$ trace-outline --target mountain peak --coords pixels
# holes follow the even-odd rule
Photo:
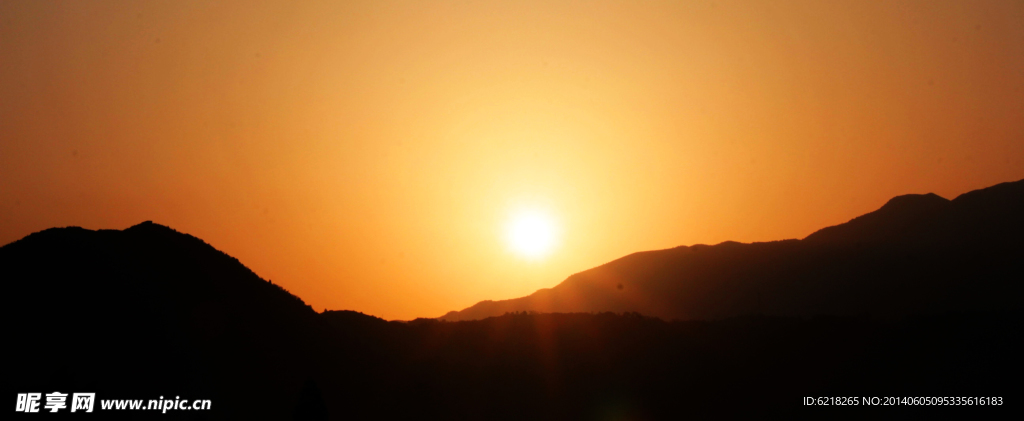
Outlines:
[[[887,202],[877,211],[901,211],[905,210],[914,211],[927,210],[940,208],[949,204],[950,200],[944,198],[934,193],[929,193],[925,194],[907,194],[894,197]]]
[[[123,231],[143,231],[164,230],[177,231],[169,227],[155,223],[151,219],[132,226]]]
[[[815,242],[820,241],[840,241],[844,242],[873,241],[903,238],[923,222],[942,212],[951,206],[951,201],[933,193],[927,194],[910,194],[893,197],[877,210],[857,217],[843,224],[824,228],[813,233],[804,239]]]

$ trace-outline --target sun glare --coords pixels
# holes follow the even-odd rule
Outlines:
[[[543,212],[529,211],[516,214],[510,219],[507,228],[507,239],[509,247],[516,253],[531,260],[539,259],[549,255],[556,243],[556,228],[553,219]]]

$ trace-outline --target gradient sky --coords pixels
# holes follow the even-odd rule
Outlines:
[[[431,318],[485,299],[513,298],[555,285],[567,276],[636,251],[729,240],[748,242],[796,238],[873,210],[898,194],[934,192],[948,198],[996,183],[1024,178],[1024,2],[1018,1],[359,1],[0,1],[0,244],[55,225],[122,229],[149,219],[201,238],[320,309],[351,309],[390,319]],[[502,236],[507,217],[521,209],[539,209],[558,221],[561,240],[548,258],[530,261],[510,252]]]

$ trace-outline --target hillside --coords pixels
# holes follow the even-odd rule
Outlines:
[[[784,318],[763,316],[708,322],[670,322],[637,314],[510,314],[478,321],[450,322],[422,319],[407,323],[389,322],[353,311],[314,312],[301,301],[200,240],[156,224],[146,223],[121,231],[68,228],[46,230],[0,248],[4,285],[4,331],[12,340],[7,349],[13,362],[5,371],[5,393],[96,392],[98,399],[152,399],[162,396],[212,400],[213,410],[168,412],[104,411],[101,418],[358,420],[401,419],[548,419],[552,420],[675,419],[682,417],[816,417],[836,415],[832,410],[801,406],[804,396],[858,395],[903,396],[1006,396],[1018,376],[1013,360],[1022,352],[1015,338],[1021,327],[1019,313],[995,311],[959,313],[887,323],[860,318]],[[970,408],[975,416],[998,414],[1006,407]],[[870,408],[847,408],[863,415],[872,413]]]
[[[950,253],[934,242],[895,236],[876,238],[894,218],[865,218],[857,230],[832,229],[800,241],[747,245],[732,243],[633,254],[575,282],[624,283],[623,279],[656,279],[684,260],[687,273],[709,277],[733,259],[774,269],[777,283],[802,264],[804,274],[845,273],[858,280],[878,267],[836,266],[836,262],[872,262],[897,256],[925,265],[938,280],[952,266],[971,276],[972,283],[935,283],[937,291],[958,291],[955,307],[908,302],[903,320],[880,320],[864,317],[725,316],[732,308],[716,321],[670,321],[635,313],[556,314],[516,313],[473,321],[450,322],[427,319],[394,323],[353,311],[315,312],[299,299],[198,238],[149,222],[123,230],[49,229],[0,247],[0,273],[6,290],[4,328],[12,364],[4,371],[5,393],[96,392],[98,399],[154,399],[162,395],[213,401],[211,412],[103,412],[101,418],[274,419],[316,420],[385,419],[678,419],[682,417],[833,417],[834,410],[802,406],[805,396],[998,396],[1012,403],[1011,385],[1020,377],[1014,361],[1022,350],[1015,337],[1020,330],[1019,291],[1005,286],[1020,268],[1019,246],[983,247],[1016,228],[992,215],[1014,216],[1015,195],[967,194],[947,205],[931,197],[923,208],[944,212],[933,219],[904,218],[905,233],[934,233],[933,224],[944,224],[951,236],[965,242]],[[838,303],[834,290],[825,289],[759,302],[784,314],[798,314]],[[700,307],[706,312],[751,298],[739,295]],[[918,295],[943,296],[930,290],[910,292],[887,291],[891,300]],[[1008,407],[969,408],[972,416],[991,416]],[[746,279],[751,269],[738,268],[724,279]],[[880,408],[847,408],[842,411],[868,416]],[[803,247],[812,250],[796,261],[784,259]],[[918,254],[892,254],[914,243]],[[1020,182],[996,187],[1013,193]],[[959,259],[951,266],[936,256]],[[976,211],[992,217],[978,221]]]
[[[331,358],[360,361],[371,358],[367,349],[336,345],[337,332],[300,299],[268,281],[263,280],[235,259],[219,251],[199,239],[147,221],[127,229],[93,231],[75,227],[47,229],[0,248],[0,269],[6,290],[2,303],[7,313],[4,330],[16,343],[8,349],[18,363],[7,369],[6,380],[19,394],[28,391],[95,391],[108,398],[154,399],[160,395],[203,396],[217,402],[230,418],[244,417],[290,418],[293,403],[305,381],[319,372],[340,378],[368,378],[362,364],[330,364]],[[353,387],[346,394],[357,398],[368,385],[338,383],[338,388]],[[250,402],[279,401],[276,405],[256,406]],[[123,413],[128,420],[139,416]]]
[[[950,201],[933,194],[897,196],[876,211],[856,218],[844,224],[824,228],[803,239],[749,244],[727,242],[711,246],[699,245],[636,253],[571,276],[553,288],[540,290],[527,297],[501,301],[483,301],[471,307],[443,315],[442,320],[473,320],[514,312],[636,312],[669,320],[716,319],[754,314],[788,316],[839,315],[868,315],[887,318],[955,311],[986,309],[1020,309],[1021,280],[1024,274],[1024,179],[966,193]]]

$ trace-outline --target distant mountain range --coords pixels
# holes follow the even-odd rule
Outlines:
[[[210,399],[213,411],[96,411],[101,419],[442,419],[573,420],[716,418],[833,418],[836,411],[803,405],[805,396],[995,396],[1012,405],[1018,371],[1020,316],[1022,181],[965,194],[951,202],[933,195],[898,197],[876,212],[799,240],[757,244],[726,243],[635,254],[569,278],[561,285],[523,299],[473,306],[463,317],[504,314],[477,321],[449,322],[429,319],[393,323],[352,311],[315,312],[300,299],[197,238],[148,221],[124,230],[48,229],[0,247],[2,325],[8,362],[3,375],[4,394],[12,401],[17,393],[94,392],[98,399]],[[970,407],[972,416],[991,418],[1012,406]],[[865,408],[864,416],[892,413],[893,408]],[[862,315],[912,316],[901,320],[876,320]],[[592,314],[536,314],[532,311],[596,312]],[[649,315],[672,319],[724,319],[712,321],[666,321]],[[801,317],[810,314],[856,315],[840,317]]]
[[[824,228],[803,239],[749,244],[726,242],[712,246],[698,245],[636,253],[571,276],[554,288],[544,289],[522,298],[499,301],[484,301],[463,310],[446,313],[440,320],[476,320],[512,312],[636,312],[669,320],[716,319],[747,315],[809,316],[814,315],[865,315],[886,318],[951,311],[1021,308],[1021,282],[1024,278],[1024,179],[966,193],[950,201],[934,194],[897,196],[877,210],[840,225]]]

